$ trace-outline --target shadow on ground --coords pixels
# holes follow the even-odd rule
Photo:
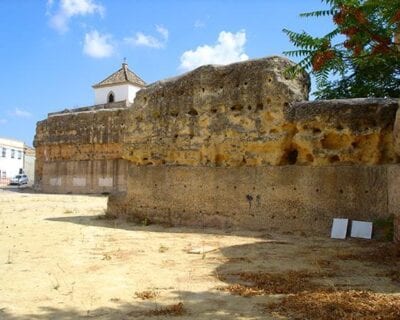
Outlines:
[[[218,248],[223,258],[212,274],[224,284],[204,292],[172,291],[173,301],[168,305],[159,304],[156,300],[135,301],[131,303],[115,303],[115,307],[103,307],[83,312],[77,309],[49,308],[42,308],[40,313],[16,316],[8,309],[0,309],[0,319],[8,320],[87,319],[146,319],[150,318],[163,319],[174,315],[182,319],[279,319],[279,315],[291,319],[303,319],[290,314],[297,314],[299,306],[287,305],[286,297],[295,297],[300,294],[308,304],[304,303],[303,310],[305,306],[313,310],[314,314],[310,319],[336,319],[335,309],[343,313],[343,319],[353,319],[366,304],[371,315],[387,312],[400,317],[400,268],[399,259],[392,253],[393,245],[389,243],[356,240],[338,241],[322,238],[293,235],[281,235],[275,238],[266,232],[228,231],[206,228],[173,228],[156,225],[142,226],[119,219],[105,220],[104,216],[74,216],[51,218],[45,220],[51,221],[134,231],[173,233],[193,233],[258,237],[261,241],[252,243]],[[281,308],[272,312],[268,306],[285,301],[287,309]],[[394,294],[399,294],[392,304],[386,303],[382,298]],[[350,297],[343,296],[350,292]],[[329,300],[331,294],[333,301]]]
[[[3,320],[48,320],[53,319],[62,320],[85,319],[115,320],[130,319],[146,319],[150,318],[161,319],[172,319],[176,317],[180,319],[209,319],[220,320],[237,319],[243,317],[247,319],[267,319],[265,311],[262,306],[245,303],[246,308],[238,308],[240,299],[240,306],[243,306],[243,300],[249,300],[238,296],[232,296],[218,292],[197,292],[177,291],[172,293],[177,297],[173,303],[165,305],[152,301],[145,301],[134,303],[130,303],[118,304],[114,307],[107,307],[88,310],[85,312],[75,309],[49,308],[41,308],[41,313],[32,314],[28,314],[21,316],[16,316],[6,309],[0,309],[0,318]],[[181,302],[183,308],[175,308]]]

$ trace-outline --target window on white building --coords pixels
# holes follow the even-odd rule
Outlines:
[[[15,158],[15,150],[13,149],[11,149],[11,158]]]
[[[3,171],[2,174],[2,178],[5,179],[6,177],[6,171]]]
[[[22,151],[19,150],[18,153],[18,159],[21,159],[22,157]]]
[[[3,147],[2,150],[2,157],[5,158],[6,156],[6,148]]]
[[[113,92],[110,92],[108,96],[108,103],[113,103],[114,101],[114,96]]]

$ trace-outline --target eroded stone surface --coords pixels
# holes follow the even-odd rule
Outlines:
[[[224,66],[204,66],[182,76],[164,81],[157,82],[138,92],[134,105],[129,114],[130,119],[126,137],[123,157],[137,165],[159,165],[164,164],[181,165],[234,166],[277,165],[287,163],[286,152],[296,127],[284,119],[284,107],[295,101],[301,101],[308,98],[309,78],[305,73],[294,79],[285,78],[284,72],[291,62],[285,58],[272,57]]]
[[[397,163],[399,158],[394,149],[393,130],[395,115],[398,107],[396,99],[363,98],[359,99],[343,99],[294,103],[284,110],[288,121],[296,125],[296,131],[292,140],[292,148],[297,154],[297,164],[314,165],[345,164],[384,164]]]
[[[397,176],[399,165],[386,166],[399,163],[399,151],[395,149],[399,136],[395,122],[397,102],[391,99],[360,99],[308,102],[309,78],[305,73],[294,79],[285,78],[285,69],[292,63],[285,58],[272,57],[223,66],[204,66],[179,77],[155,83],[138,92],[134,105],[85,108],[51,115],[45,120],[38,123],[35,141],[37,155],[36,177],[45,192],[107,192],[124,191],[110,197],[109,212],[174,224],[245,227],[253,229],[270,228],[293,230],[328,230],[332,219],[339,213],[350,218],[369,219],[398,215]]]

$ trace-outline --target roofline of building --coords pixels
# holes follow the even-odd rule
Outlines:
[[[122,81],[124,82],[120,82],[109,84],[105,84],[99,85],[101,84],[96,84],[92,85],[92,88],[96,89],[99,88],[108,87],[112,87],[117,85],[128,84],[141,88],[143,88],[147,86],[145,85],[141,85],[128,81]]]

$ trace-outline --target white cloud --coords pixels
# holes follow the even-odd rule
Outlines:
[[[93,0],[60,0],[59,3],[58,10],[53,14],[49,13],[54,5],[54,0],[48,0],[47,5],[46,13],[50,16],[50,25],[58,31],[62,33],[66,32],[68,30],[68,26],[69,20],[73,17],[78,15],[83,16],[89,15],[97,13],[103,16],[105,9],[102,5],[98,4]]]
[[[7,123],[7,119],[1,118],[0,119],[0,124],[6,124]]]
[[[128,37],[124,38],[124,42],[135,46],[142,46],[159,49],[164,48],[168,40],[169,36],[169,30],[162,26],[156,25],[156,30],[159,34],[159,37],[155,37],[151,35],[147,35],[141,32],[137,32],[135,36],[136,37]]]
[[[196,20],[194,24],[194,27],[197,28],[204,28],[206,26],[205,22],[204,22],[201,20]]]
[[[217,43],[213,46],[205,45],[197,47],[195,50],[190,50],[186,51],[182,54],[180,59],[181,63],[179,69],[186,71],[191,70],[199,66],[206,64],[227,64],[239,61],[244,61],[249,59],[248,55],[245,52],[246,34],[244,30],[236,33],[227,32],[225,31],[220,32]]]
[[[104,58],[112,56],[114,52],[114,47],[111,42],[111,35],[107,34],[101,34],[96,30],[90,32],[85,34],[85,38],[84,43],[83,52],[87,55],[94,58]]]
[[[31,113],[23,109],[21,109],[17,107],[18,108],[16,108],[10,113],[12,116],[19,117],[28,118],[26,117],[31,117],[32,115]]]
[[[169,33],[168,29],[165,28],[165,27],[158,25],[156,25],[156,29],[157,31],[161,36],[164,40],[165,41],[167,41],[169,37]]]

